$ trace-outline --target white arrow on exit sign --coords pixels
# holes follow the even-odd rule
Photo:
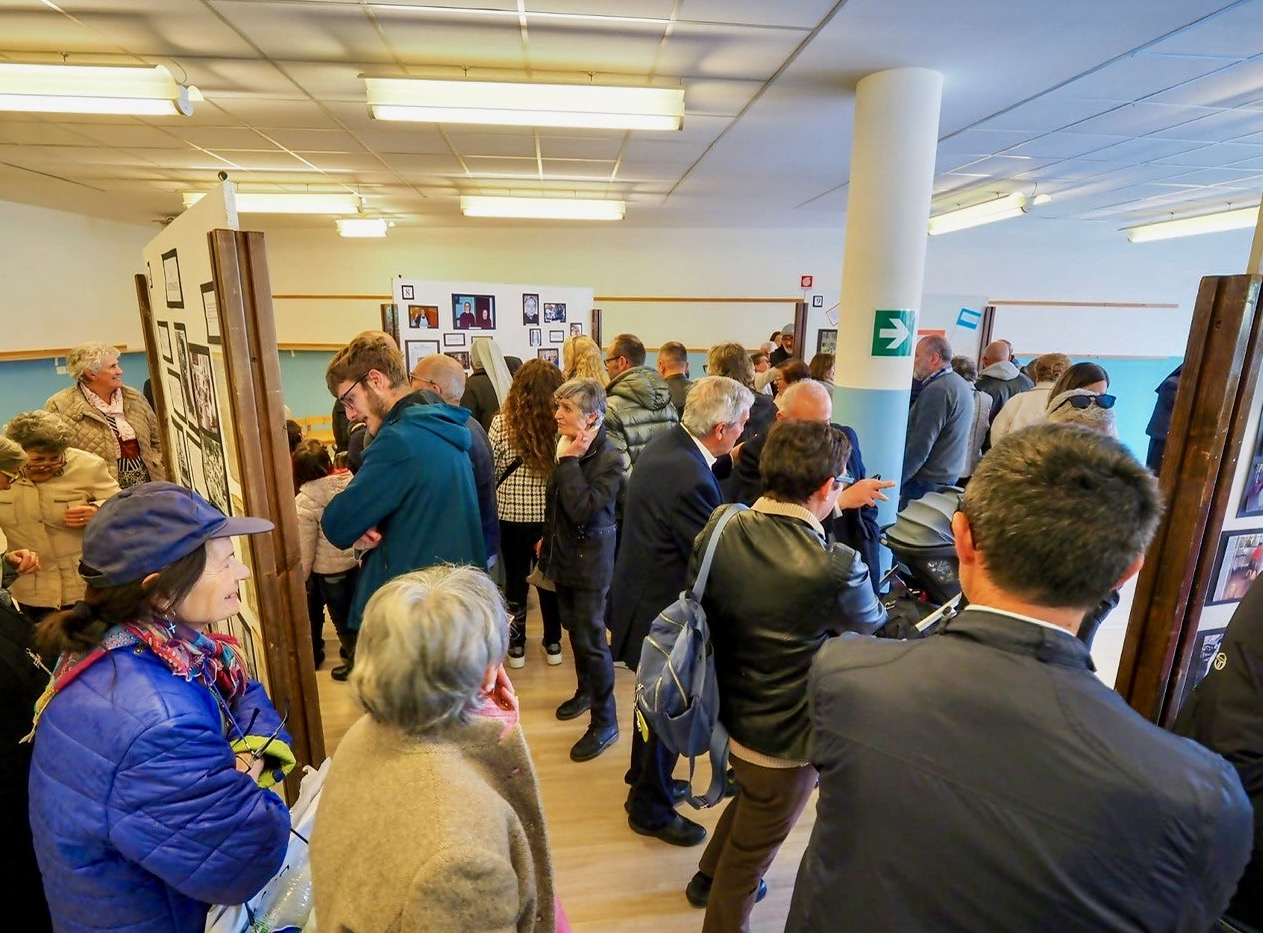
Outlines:
[[[900,345],[908,338],[911,333],[901,318],[895,317],[892,321],[893,326],[880,329],[879,333],[879,337],[888,341],[887,349],[892,350]]]

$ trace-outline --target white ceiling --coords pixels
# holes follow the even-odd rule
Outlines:
[[[146,118],[0,113],[0,198],[130,221],[149,221],[179,213],[181,190],[206,190],[222,169],[245,191],[350,191],[363,196],[368,210],[408,226],[495,223],[460,218],[457,197],[473,193],[622,197],[628,201],[626,225],[837,227],[845,210],[855,82],[872,71],[899,66],[931,67],[945,74],[935,206],[941,208],[1016,189],[1051,194],[1042,214],[1118,225],[1258,202],[1263,183],[1263,0],[454,0],[390,0],[0,0],[0,60],[164,64],[204,94],[192,117]],[[376,122],[368,116],[363,73],[638,82],[681,82],[687,94],[685,127],[676,133],[554,130]]]

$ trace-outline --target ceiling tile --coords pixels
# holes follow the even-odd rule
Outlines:
[[[1263,96],[1263,61],[1249,61],[1230,64],[1219,71],[1152,97],[1151,102],[1189,105],[1218,108],[1230,108],[1251,103]]]
[[[1203,168],[1177,175],[1169,176],[1161,183],[1184,186],[1239,185],[1246,182],[1253,184],[1258,178],[1258,173],[1249,169],[1237,168]]]
[[[1131,103],[1117,109],[1077,123],[1073,128],[1077,132],[1127,136],[1141,136],[1169,129],[1207,115],[1208,111],[1202,108],[1148,103]]]
[[[1235,139],[1263,131],[1263,111],[1242,109],[1216,112],[1169,129],[1157,131],[1152,135],[1206,142],[1218,142]]]
[[[537,160],[533,158],[467,157],[464,160],[472,176],[495,177],[511,176],[533,177],[538,178],[539,170]]]
[[[275,128],[259,128],[256,140],[271,140],[274,144],[292,151],[302,150],[316,152],[361,152],[365,149],[351,134],[338,129],[322,130]]]
[[[574,179],[610,179],[614,172],[616,165],[615,161],[601,160],[542,159],[545,177],[549,179],[561,178]]]
[[[633,182],[638,183],[656,180],[669,180],[673,182],[679,179],[689,167],[690,163],[680,163],[648,162],[623,160],[618,163],[617,180],[626,183]]]
[[[1219,167],[1231,164],[1235,167],[1243,159],[1263,158],[1263,146],[1255,146],[1235,144],[1218,144],[1195,149],[1154,160],[1161,164],[1165,164],[1196,167]]]
[[[1017,105],[980,123],[979,128],[999,130],[1023,130],[1032,134],[1049,132],[1071,126],[1121,106],[1117,101],[1086,99],[1059,89]]]
[[[639,17],[663,19],[670,19],[678,0],[603,0],[595,10],[590,0],[525,0],[525,8],[528,15],[533,12],[548,12],[582,14],[598,13],[605,16],[618,17]]]
[[[1113,62],[1069,83],[1063,90],[1079,97],[1130,102],[1166,90],[1223,68],[1225,63],[1218,59],[1138,53]]]
[[[937,150],[941,153],[949,153],[983,155],[989,155],[1004,151],[1027,141],[1032,137],[1028,131],[1003,131],[987,129],[970,129],[953,135],[939,142]]]
[[[535,140],[529,129],[519,128],[519,133],[514,135],[469,133],[452,131],[450,127],[447,135],[457,152],[463,155],[525,157],[534,158],[536,154]],[[462,131],[468,128],[461,126]]]
[[[253,126],[326,129],[335,128],[328,115],[318,104],[307,101],[244,98],[218,101],[219,106],[228,113]]]
[[[363,6],[356,4],[322,6],[318,16],[308,15],[305,3],[250,2],[246,0],[216,0],[215,7],[234,28],[248,35],[252,43],[273,60],[392,62],[393,58]]]
[[[245,150],[219,149],[209,150],[211,154],[245,170],[277,170],[310,171],[310,168],[289,153],[281,150]]]
[[[187,148],[187,144],[179,135],[157,128],[141,124],[134,125],[105,125],[81,127],[81,132],[102,144],[122,148],[168,149],[173,148]]]
[[[1061,159],[1073,158],[1094,153],[1124,141],[1123,137],[1075,133],[1062,131],[1052,133],[1013,147],[1005,153],[1011,155],[1026,155],[1046,158]]]
[[[374,7],[374,17],[382,29],[388,47],[399,62],[408,65],[448,65],[460,68],[465,67],[521,69],[526,67],[520,30],[517,20],[511,17],[485,17],[457,14],[438,16]]]
[[[1083,157],[1086,161],[1121,162],[1130,162],[1143,163],[1203,148],[1204,144],[1190,141],[1163,139],[1152,136],[1126,140],[1108,148],[1095,151]]]
[[[259,149],[274,148],[267,140],[252,129],[238,127],[189,127],[182,130],[179,135],[190,144],[209,149]]]
[[[761,0],[681,0],[679,14],[680,19],[707,22],[794,27],[804,31],[814,28],[827,13],[834,7],[836,0],[782,0],[772,3]]]
[[[325,172],[344,173],[380,170],[383,166],[383,162],[373,154],[362,152],[353,153],[337,152],[308,152],[294,152],[296,158],[308,163]]]
[[[635,75],[647,75],[651,73],[663,39],[664,27],[649,25],[606,25],[584,22],[544,20],[527,26],[527,63],[530,68],[553,70],[578,74],[594,70]]]
[[[453,155],[425,154],[393,154],[382,157],[390,167],[400,173],[409,176],[418,175],[465,174],[458,161]]]
[[[1173,54],[1246,58],[1259,53],[1258,37],[1263,31],[1263,5],[1253,2],[1244,4],[1232,4],[1223,12],[1155,44],[1148,51]]]
[[[618,157],[623,148],[624,141],[623,134],[611,135],[602,138],[582,137],[545,136],[541,134],[539,141],[540,154],[545,158],[599,159],[612,160]]]
[[[93,139],[82,132],[80,127],[73,125],[60,126],[34,122],[20,122],[8,120],[6,114],[6,119],[0,119],[0,142],[12,144],[44,145],[53,146],[75,146],[92,145]],[[96,130],[98,126],[93,125],[81,129]]]
[[[804,38],[796,31],[682,23],[676,26],[662,49],[656,74],[666,77],[717,77],[765,81],[775,73]]]

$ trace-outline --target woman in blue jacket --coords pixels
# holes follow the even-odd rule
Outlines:
[[[80,571],[89,585],[83,600],[41,622],[36,636],[47,657],[59,657],[50,686],[37,703],[30,785],[30,814],[37,855],[55,927],[61,933],[202,933],[209,905],[243,903],[278,871],[286,851],[290,820],[285,804],[270,788],[295,764],[281,718],[250,673],[235,639],[205,630],[240,611],[238,587],[249,571],[235,558],[229,536],[270,531],[272,523],[254,518],[228,518],[195,493],[171,483],[151,482],[129,488],[104,504],[84,536]]]

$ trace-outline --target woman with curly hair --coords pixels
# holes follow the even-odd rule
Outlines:
[[[541,539],[547,482],[556,462],[557,425],[555,419],[556,403],[553,393],[564,383],[560,369],[545,360],[527,360],[513,380],[501,409],[492,420],[489,435],[494,457],[497,504],[505,578],[505,595],[512,617],[507,663],[513,668],[524,667],[525,657],[528,577],[535,563],[535,544]],[[544,623],[543,650],[550,665],[561,664],[561,629],[554,594],[540,590],[540,602]],[[568,340],[589,340],[581,337]]]
[[[562,360],[561,372],[564,381],[579,378],[590,378],[598,380],[604,388],[608,383],[609,379],[605,366],[603,350],[591,337],[584,335],[574,335],[567,338],[563,343],[561,356]]]

